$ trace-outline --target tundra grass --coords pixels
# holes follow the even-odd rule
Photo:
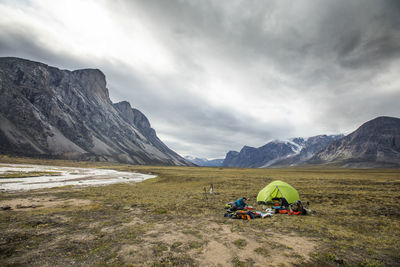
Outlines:
[[[58,199],[83,199],[92,201],[86,206],[61,206],[27,210],[23,212],[12,210],[0,212],[0,265],[104,265],[197,266],[208,243],[218,241],[218,235],[207,230],[210,223],[230,227],[232,233],[238,233],[243,236],[253,233],[257,244],[253,249],[245,239],[236,239],[225,245],[253,251],[267,260],[277,250],[282,250],[294,259],[297,265],[332,266],[340,265],[357,266],[398,266],[400,258],[400,169],[344,169],[322,168],[252,169],[184,167],[140,166],[113,164],[29,159],[1,157],[0,161],[8,163],[22,163],[105,168],[155,174],[159,177],[139,183],[79,188],[61,188],[12,193],[0,192],[0,200],[22,198],[52,196]],[[223,217],[225,203],[242,196],[249,197],[249,204],[260,210],[266,207],[255,204],[258,191],[274,180],[286,181],[297,189],[303,202],[309,201],[314,212],[309,216],[277,215],[271,218],[247,221],[231,220]],[[314,240],[317,244],[308,260],[293,252],[292,248],[281,242],[268,242],[268,233],[272,232],[279,236],[290,236],[294,234]],[[248,266],[255,265],[252,259],[237,256],[225,264],[229,266]],[[160,238],[168,234],[172,236],[181,234],[187,238],[166,242]],[[171,226],[170,231],[160,232],[159,228],[162,224]],[[211,195],[206,193],[212,183],[216,194]]]

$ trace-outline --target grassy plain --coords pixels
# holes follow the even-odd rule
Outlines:
[[[20,192],[0,192],[0,206],[5,203],[16,203],[20,200],[42,201],[42,205],[35,208],[5,210],[0,212],[0,265],[72,265],[191,266],[276,266],[289,265],[312,266],[399,266],[400,259],[400,169],[344,169],[322,168],[252,169],[182,167],[138,166],[102,163],[42,160],[0,157],[0,163],[21,163],[106,168],[128,171],[157,174],[159,177],[139,183],[120,184],[98,187],[68,187]],[[259,210],[267,208],[255,203],[258,191],[273,180],[283,180],[297,189],[303,201],[310,201],[313,214],[309,216],[276,215],[270,218],[245,221],[223,218],[225,203],[242,196],[250,197],[249,203]],[[204,188],[208,189],[212,183],[216,194],[205,194]]]

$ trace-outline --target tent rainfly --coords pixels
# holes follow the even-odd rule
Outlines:
[[[273,198],[285,198],[289,203],[290,204],[295,202],[300,199],[297,190],[288,184],[284,182],[278,180],[272,182],[265,187],[258,193],[257,200],[258,203],[264,203],[271,202]]]

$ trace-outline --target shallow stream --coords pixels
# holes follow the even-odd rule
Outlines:
[[[21,177],[9,178],[0,178],[0,191],[32,190],[33,189],[48,188],[73,185],[74,186],[97,186],[118,183],[137,182],[156,177],[155,175],[144,174],[140,173],[124,172],[107,169],[85,168],[68,167],[20,164],[4,164],[0,163],[0,176],[17,175],[21,173]],[[43,173],[43,176],[25,177],[31,173]]]

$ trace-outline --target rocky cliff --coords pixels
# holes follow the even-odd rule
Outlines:
[[[347,167],[400,167],[400,119],[391,117],[379,117],[365,123],[352,133],[339,140],[330,144],[310,159],[308,163],[317,164],[332,164]]]
[[[99,69],[85,69],[73,71],[63,70],[40,63],[17,58],[0,58],[0,153],[5,154],[84,160],[112,161],[136,164],[191,165],[190,163],[168,148],[157,136],[146,117],[139,111],[131,107],[127,101],[114,104],[110,100],[104,74]]]

